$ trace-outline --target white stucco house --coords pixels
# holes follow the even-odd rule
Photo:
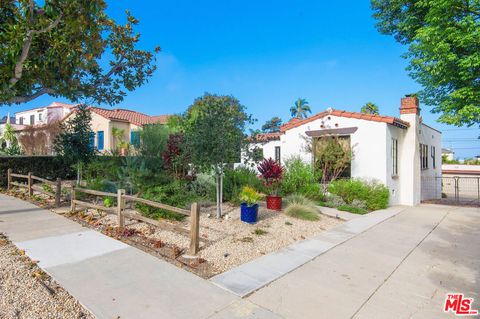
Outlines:
[[[287,159],[293,156],[300,156],[306,163],[314,163],[313,152],[306,144],[326,136],[331,135],[342,137],[349,143],[354,155],[351,162],[350,177],[355,178],[375,179],[386,185],[390,190],[390,204],[418,205],[422,200],[441,196],[430,190],[442,185],[422,185],[422,181],[426,180],[430,177],[441,177],[441,132],[423,123],[420,113],[419,100],[413,96],[407,96],[401,99],[400,113],[399,117],[374,115],[330,109],[305,119],[299,119],[295,118],[283,125],[278,133],[261,134],[257,146],[263,148],[263,158],[272,158],[282,163]],[[432,182],[441,184],[441,179],[432,178]]]
[[[40,107],[19,112],[15,113],[15,121],[17,125],[22,126],[37,125],[42,125],[61,120],[69,114],[74,110],[75,105],[66,104],[64,103],[54,102],[49,105],[44,107]]]

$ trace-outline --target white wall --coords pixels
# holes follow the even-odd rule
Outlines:
[[[419,134],[419,144],[424,144],[428,146],[428,168],[421,170],[422,185],[421,190],[421,200],[441,198],[441,179],[436,177],[442,177],[442,154],[441,133],[424,124],[421,124]],[[433,150],[431,146],[435,147],[435,160],[432,155]]]
[[[305,132],[312,130],[320,130],[322,125],[327,129],[333,129],[353,127],[358,127],[357,131],[351,135],[351,146],[354,154],[351,167],[351,177],[358,178],[376,179],[383,183],[386,183],[386,162],[385,157],[386,141],[386,123],[368,121],[364,120],[332,116],[326,116],[325,118],[316,120],[290,130],[286,131],[285,135],[281,136],[283,159],[287,158],[296,154],[300,155],[306,163],[312,163],[312,153],[305,150],[310,142],[305,139]]]

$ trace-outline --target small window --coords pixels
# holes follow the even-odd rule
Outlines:
[[[139,132],[137,131],[131,131],[130,136],[130,143],[135,147],[139,147],[140,145],[140,139]]]
[[[98,131],[97,134],[97,149],[100,151],[104,150],[104,131]]]
[[[391,151],[392,159],[392,176],[397,176],[398,174],[398,140],[394,138],[392,138],[392,147]]]
[[[432,164],[432,168],[435,169],[436,167],[436,150],[435,146],[431,146],[431,150]]]
[[[24,119],[25,118],[21,117],[19,119],[19,124],[22,125],[23,125],[24,121]]]
[[[42,121],[42,113],[39,113],[38,116],[39,123],[40,122]]]
[[[275,146],[275,160],[277,163],[281,163],[281,151],[280,146]]]
[[[422,144],[420,144],[420,153],[421,165],[421,169],[428,169],[428,145]]]
[[[30,125],[34,125],[35,123],[35,115],[30,115]]]

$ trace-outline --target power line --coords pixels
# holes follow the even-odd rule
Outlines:
[[[476,130],[480,130],[480,128],[457,128],[455,129],[445,129],[441,130],[442,132],[453,131],[465,131]]]

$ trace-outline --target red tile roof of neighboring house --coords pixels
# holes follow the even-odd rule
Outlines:
[[[265,142],[275,140],[280,140],[280,136],[284,133],[278,132],[275,132],[271,133],[261,133],[256,135],[255,137],[256,141],[261,142]]]
[[[138,126],[142,126],[146,124],[153,124],[157,123],[162,124],[166,124],[169,115],[151,116],[138,112],[124,109],[114,109],[110,110],[97,107],[91,107],[90,109],[94,112],[108,119],[129,122]]]
[[[405,128],[409,127],[409,123],[397,118],[389,116],[384,116],[372,114],[368,114],[356,112],[352,112],[332,109],[317,114],[305,119],[294,118],[280,128],[282,133],[288,130],[302,125],[324,117],[329,115],[334,116],[342,117],[359,119],[378,122],[382,122],[400,127]]]
[[[162,124],[167,124],[168,120],[170,116],[171,115],[160,115],[156,116],[152,116],[152,120],[153,119],[155,123]]]

